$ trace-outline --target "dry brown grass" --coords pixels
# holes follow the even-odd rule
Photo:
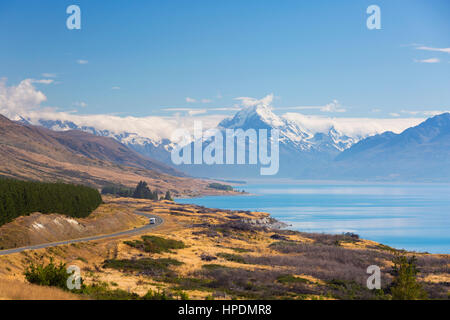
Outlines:
[[[89,217],[80,219],[70,218],[62,215],[54,214],[46,214],[34,213],[28,216],[22,216],[7,224],[0,227],[0,247],[5,249],[58,241],[70,239],[74,239],[101,234],[109,234],[142,226],[147,223],[148,220],[133,213],[134,210],[124,205],[116,204],[104,204],[97,208]]]
[[[62,262],[79,266],[86,284],[91,284],[103,282],[110,284],[112,289],[117,288],[143,295],[150,289],[156,291],[165,289],[171,290],[176,286],[175,282],[165,281],[134,272],[128,272],[102,267],[104,259],[117,259],[138,260],[144,258],[172,258],[184,263],[180,266],[169,267],[179,278],[215,278],[215,285],[203,286],[201,290],[194,285],[186,285],[183,289],[191,299],[203,299],[207,296],[217,293],[217,298],[229,299],[233,296],[222,297],[223,288],[230,288],[232,282],[236,293],[250,294],[248,298],[285,298],[287,291],[293,293],[289,297],[295,299],[326,298],[328,292],[339,297],[347,297],[347,289],[342,286],[328,290],[328,282],[334,279],[343,280],[349,285],[353,279],[360,284],[365,284],[367,266],[376,263],[386,272],[391,268],[390,254],[376,243],[361,239],[353,242],[337,241],[336,236],[299,233],[287,230],[277,231],[257,228],[248,230],[235,222],[240,219],[260,219],[266,217],[266,213],[231,212],[226,210],[209,209],[193,205],[182,205],[167,201],[153,202],[155,201],[108,197],[102,212],[98,212],[90,218],[101,220],[115,215],[112,211],[132,212],[137,209],[158,215],[164,219],[164,224],[153,230],[129,236],[31,251],[0,257],[0,277],[9,278],[24,282],[23,272],[30,261],[41,262],[48,262],[51,256],[57,263]],[[443,294],[448,291],[448,255],[433,255],[419,254],[418,259],[421,279],[427,287],[431,298],[442,298]],[[183,241],[185,248],[161,253],[148,253],[124,244],[125,240],[139,240],[143,234],[155,235],[168,239]],[[279,275],[291,275],[306,279],[309,283],[299,283],[283,284],[276,281]],[[224,259],[221,253],[234,254],[243,257],[247,263],[241,263]],[[277,242],[289,242],[293,245],[284,250],[278,246],[270,245]],[[217,264],[227,268],[215,270],[204,269],[203,265]],[[217,257],[212,261],[202,261],[202,254]],[[364,291],[360,297],[366,297]],[[216,235],[210,236],[212,230]]]
[[[57,288],[40,286],[26,283],[22,282],[18,280],[0,279],[0,300],[79,300],[80,296],[62,290]]]

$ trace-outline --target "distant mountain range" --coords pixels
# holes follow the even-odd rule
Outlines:
[[[146,180],[150,186],[163,192],[170,190],[172,194],[194,195],[211,192],[206,186],[211,182],[185,177],[184,173],[158,161],[146,157],[130,149],[116,140],[76,130],[62,131],[54,131],[43,127],[20,123],[8,119],[0,114],[0,176],[25,180],[54,181],[60,181],[90,185],[97,187],[114,184],[118,185],[135,186],[139,180]]]
[[[445,181],[450,180],[450,113],[446,113],[430,118],[418,125],[405,130],[399,134],[387,132],[364,139],[338,155],[333,164],[334,176],[342,178],[388,179],[403,180],[422,180]]]
[[[241,110],[232,117],[223,120],[218,126],[220,130],[240,128],[244,130],[251,129],[280,129],[280,155],[284,164],[280,168],[280,175],[291,175],[293,171],[283,169],[291,167],[290,163],[295,163],[298,168],[300,163],[305,167],[301,169],[306,171],[310,164],[324,163],[332,159],[339,153],[358,141],[358,138],[344,135],[332,126],[327,133],[313,133],[294,122],[275,115],[268,106],[255,106]],[[51,130],[63,131],[68,130],[79,130],[100,136],[113,138],[141,154],[173,166],[169,155],[175,144],[167,139],[152,140],[127,131],[113,132],[106,130],[99,130],[94,127],[80,126],[70,121],[39,119],[37,123]],[[216,178],[225,177],[239,178],[259,175],[258,165],[223,166],[217,165],[181,165],[177,168],[191,175],[203,177],[212,177]],[[30,123],[26,118],[22,118],[21,123]]]
[[[242,109],[232,117],[224,119],[218,126],[218,130],[235,129],[278,129],[280,133],[280,169],[277,177],[287,177],[301,179],[353,179],[398,180],[450,180],[449,162],[450,128],[448,113],[433,117],[415,127],[410,128],[399,134],[388,132],[373,136],[349,136],[339,131],[333,125],[326,132],[314,132],[303,127],[296,122],[278,116],[267,106],[258,105]],[[81,126],[69,121],[50,120],[40,119],[39,124],[53,130],[79,130],[105,137],[111,137],[141,154],[171,166],[170,153],[175,144],[167,139],[154,140],[126,131],[114,132]],[[220,178],[242,178],[259,177],[259,165],[181,165],[176,168],[193,176]],[[28,122],[23,117],[22,122]]]

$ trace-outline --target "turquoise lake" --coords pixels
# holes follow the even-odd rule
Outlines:
[[[309,232],[332,233],[355,232],[363,238],[373,240],[400,249],[434,253],[450,253],[450,184],[350,183],[285,182],[248,183],[250,184],[235,187],[239,190],[243,189],[251,195],[233,196],[213,196],[175,200],[180,203],[191,203],[213,208],[252,210],[269,212],[272,217],[291,225],[288,229]]]

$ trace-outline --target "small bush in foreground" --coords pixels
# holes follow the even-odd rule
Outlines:
[[[131,293],[127,291],[120,289],[115,289],[113,290],[109,288],[108,284],[103,282],[104,283],[93,284],[88,286],[84,286],[79,290],[74,291],[79,294],[85,295],[92,299],[101,300],[137,300],[141,297],[135,293]]]
[[[189,300],[189,298],[188,294],[182,291],[178,290],[173,292],[165,291],[152,291],[151,289],[141,298],[144,300]]]
[[[40,285],[58,287],[67,290],[67,281],[70,275],[67,273],[65,264],[61,263],[57,265],[53,263],[51,259],[48,265],[40,264],[30,264],[24,273],[26,279],[29,283]]]

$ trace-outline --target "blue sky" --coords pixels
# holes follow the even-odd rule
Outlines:
[[[208,113],[231,113],[237,97],[261,97],[274,93],[274,110],[279,113],[296,110],[305,114],[317,114],[338,117],[406,117],[429,111],[450,109],[450,0],[345,1],[260,1],[253,0],[203,1],[145,1],[55,0],[23,1],[1,1],[0,6],[0,77],[7,78],[6,86],[16,86],[25,79],[52,79],[52,83],[33,82],[33,86],[44,93],[47,99],[42,105],[56,107],[62,111],[76,110],[83,114],[112,114],[142,116],[169,115],[178,110],[207,109]],[[66,9],[71,3],[81,7],[82,30],[67,30],[66,25]],[[366,26],[366,7],[376,3],[381,9],[381,30],[368,30]]]

